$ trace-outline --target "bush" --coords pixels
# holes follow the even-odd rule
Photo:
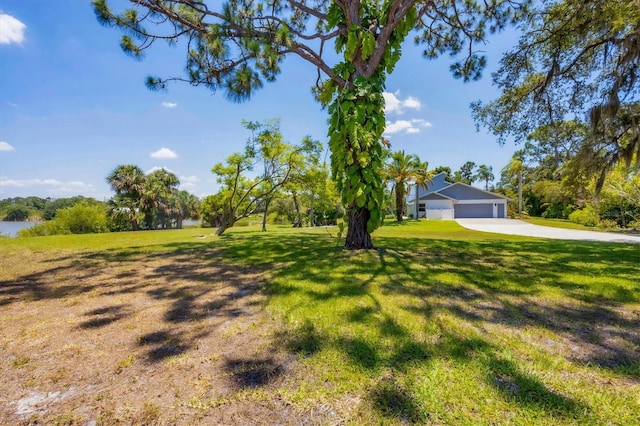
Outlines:
[[[592,206],[588,206],[581,210],[576,210],[569,215],[569,221],[590,227],[595,227],[599,223],[600,219],[598,214]]]
[[[599,229],[606,230],[612,230],[619,229],[619,225],[618,225],[617,221],[613,220],[605,219],[599,222],[597,226]]]
[[[31,237],[53,235],[70,234],[69,230],[62,227],[54,220],[48,221],[32,226],[34,227],[18,230],[18,236],[23,237]]]
[[[86,201],[82,201],[74,206],[58,210],[55,219],[35,226],[31,228],[23,230],[19,232],[19,236],[39,236],[65,234],[100,233],[108,231],[108,222],[106,213],[103,207],[97,204],[92,204]]]
[[[106,212],[102,206],[90,203],[85,200],[71,207],[65,208],[58,211],[56,215],[55,221],[59,223],[61,227],[66,228],[73,234],[92,233],[99,233],[108,231],[108,224]]]

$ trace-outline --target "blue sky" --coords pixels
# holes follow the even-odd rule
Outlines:
[[[90,196],[102,200],[113,195],[104,177],[119,164],[132,163],[147,171],[163,166],[181,179],[181,188],[201,197],[214,193],[219,189],[210,168],[232,153],[242,150],[249,133],[240,125],[243,119],[257,121],[279,117],[283,134],[287,142],[298,143],[305,135],[326,142],[327,114],[314,100],[310,88],[316,80],[316,71],[312,66],[294,57],[287,58],[276,83],[266,84],[249,102],[238,104],[229,103],[221,93],[213,93],[204,88],[175,83],[165,92],[151,92],[143,85],[147,75],[180,75],[184,65],[184,52],[158,44],[148,51],[144,60],[136,61],[125,55],[118,47],[120,32],[98,25],[89,1],[0,0],[0,198],[34,195],[44,197]],[[476,132],[469,108],[470,102],[477,100],[490,101],[499,94],[490,82],[490,72],[497,68],[501,52],[516,42],[512,33],[491,38],[485,48],[489,66],[480,82],[465,83],[453,78],[448,71],[451,60],[448,56],[432,62],[422,58],[420,48],[408,42],[401,60],[387,82],[387,136],[394,149],[416,154],[432,167],[443,165],[456,170],[467,161],[493,166],[496,177],[516,149],[511,143],[502,147],[485,131]]]

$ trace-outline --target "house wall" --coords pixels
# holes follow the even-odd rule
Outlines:
[[[433,220],[453,220],[455,215],[454,212],[454,208],[448,209],[430,209],[426,210],[426,218]]]
[[[453,207],[453,202],[452,200],[444,199],[427,199],[426,202],[427,209],[452,209]]]

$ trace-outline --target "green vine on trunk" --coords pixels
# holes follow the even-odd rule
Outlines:
[[[407,13],[402,23],[396,27],[389,38],[381,59],[373,72],[367,72],[368,60],[376,50],[378,22],[386,22],[386,14],[375,9],[363,14],[360,26],[351,25],[345,35],[336,39],[336,51],[343,51],[345,60],[333,68],[334,72],[348,83],[339,88],[332,80],[327,80],[317,95],[320,101],[329,105],[329,145],[331,152],[332,176],[341,195],[342,202],[346,209],[345,222],[348,226],[345,248],[373,248],[370,234],[382,224],[384,217],[383,211],[384,183],[381,175],[385,158],[381,141],[385,126],[384,101],[383,92],[385,88],[386,75],[392,71],[401,55],[400,46],[415,22],[416,14],[414,9]],[[333,17],[338,27],[349,24],[339,8],[335,8]]]

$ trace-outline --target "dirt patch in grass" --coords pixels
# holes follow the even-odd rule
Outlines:
[[[294,388],[299,366],[294,356],[273,346],[271,336],[280,323],[264,312],[263,271],[226,265],[216,261],[219,253],[210,249],[190,252],[113,252],[85,254],[43,254],[17,255],[1,260],[13,264],[11,278],[0,282],[0,365],[2,372],[2,392],[0,398],[0,424],[283,424],[324,423],[322,411],[302,413],[281,397]]]

